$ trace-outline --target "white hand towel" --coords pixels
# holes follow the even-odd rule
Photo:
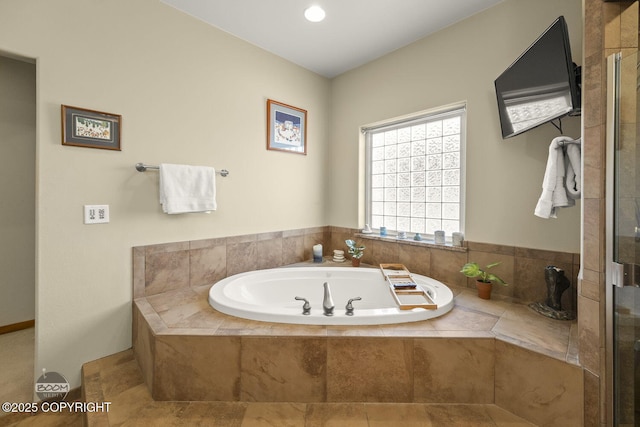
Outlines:
[[[203,212],[209,212],[217,209],[215,185],[215,169],[210,167],[168,164],[159,164],[159,179],[160,187],[159,192],[160,202],[165,213],[172,214]]]

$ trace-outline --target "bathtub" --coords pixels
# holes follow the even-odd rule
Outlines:
[[[453,293],[446,285],[429,277],[413,274],[414,281],[431,296],[437,305],[437,309],[416,308],[402,311],[395,302],[388,284],[379,270],[370,268],[334,267],[285,267],[247,272],[228,277],[213,285],[209,292],[209,303],[215,309],[226,314],[247,319],[281,323],[315,325],[378,325],[420,321],[443,315],[453,308]],[[329,283],[335,307],[333,316],[323,315],[323,282]],[[346,315],[346,307],[348,300],[360,296],[361,300],[353,302],[354,311],[352,316]],[[310,314],[303,316],[303,301],[296,300],[295,297],[307,298],[311,306]]]

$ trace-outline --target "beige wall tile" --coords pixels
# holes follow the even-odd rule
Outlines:
[[[304,427],[370,427],[365,404],[347,404],[335,403],[333,404],[311,404],[307,405],[307,412]]]
[[[242,337],[241,369],[241,388],[240,397],[242,401],[273,402],[321,402],[326,400],[326,341],[322,339],[310,338],[305,339],[269,337]]]
[[[300,262],[304,261],[304,238],[303,234],[298,236],[289,236],[283,237],[282,242],[282,261],[283,265],[291,264]]]
[[[582,112],[583,122],[585,128],[602,125],[604,121],[605,114],[604,101],[602,97],[602,80],[604,76],[602,52],[599,52],[592,55],[586,56],[583,61],[583,71],[582,102],[585,107]],[[597,140],[584,145],[585,150],[589,148],[589,144],[596,144],[593,146],[599,146],[601,141]]]
[[[458,252],[443,250],[431,249],[431,277],[444,283],[462,287],[466,287],[466,277],[460,273],[460,270],[467,261],[467,254],[463,252]]]
[[[418,402],[441,403],[494,403],[494,339],[439,339],[414,339],[414,401]]]
[[[604,254],[600,250],[601,245],[599,228],[601,227],[600,206],[602,201],[599,199],[584,199],[583,203],[584,215],[584,221],[583,254],[582,259],[584,268],[594,271],[600,271],[601,255],[604,259]]]
[[[252,427],[281,426],[286,427],[293,426],[305,426],[306,405],[301,403],[284,403],[276,404],[272,403],[268,404],[262,403],[249,403],[243,417],[239,418],[238,423],[229,424],[235,426],[241,424],[242,427]]]
[[[638,48],[638,1],[627,1],[625,2],[620,2],[620,46],[624,48]]]
[[[132,344],[136,358],[142,374],[145,383],[151,390],[153,387],[153,374],[155,359],[155,338],[145,318],[134,301],[133,310],[133,337]]]
[[[425,408],[429,422],[428,426],[465,426],[474,427],[485,426],[487,427],[497,425],[483,406],[459,405],[461,406],[451,405],[425,405]],[[511,422],[512,418],[508,421]]]
[[[426,405],[416,404],[393,404],[395,405],[370,403],[364,405],[369,423],[367,427],[386,427],[391,426],[414,427],[431,427],[432,425],[428,417],[426,410]]]
[[[495,404],[537,425],[565,427],[583,425],[583,376],[581,368],[529,351],[525,350],[513,345],[496,340]]]
[[[600,370],[600,309],[599,302],[591,300],[582,296],[578,296],[578,309],[580,319],[578,332],[580,349],[580,361],[583,367],[588,370],[597,375]]]
[[[227,261],[226,257],[227,253],[225,244],[206,248],[192,249],[189,251],[190,261],[190,286],[194,287],[213,284],[227,276]]]
[[[427,276],[430,276],[431,270],[431,251],[427,248],[411,245],[398,245],[398,262],[404,264],[411,272]]]
[[[525,305],[513,304],[508,308],[492,330],[498,338],[520,346],[528,348],[539,353],[548,355],[562,361],[566,360],[571,329],[573,322],[563,321],[547,318],[530,309]]]
[[[604,16],[604,36],[605,48],[616,48],[621,46],[621,21],[620,17],[621,11],[621,4],[618,2],[603,2],[602,8]]]
[[[146,255],[145,262],[145,278],[146,282],[145,295],[151,295],[177,289],[184,288],[189,286],[189,254],[188,250],[178,250],[180,251],[160,252],[154,252]]]
[[[142,247],[134,247],[132,250],[132,273],[133,295],[133,299],[145,296],[145,249]]]
[[[283,265],[283,239],[280,237],[273,237],[275,238],[259,239],[256,244],[257,269],[266,269],[279,267]]]
[[[395,242],[391,242],[376,240],[368,240],[363,242],[366,246],[365,255],[363,258],[363,262],[376,266],[382,263],[399,263],[399,244]]]
[[[231,401],[239,399],[240,391],[240,337],[189,336],[165,335],[156,337],[156,357],[154,371],[154,385],[152,393],[154,400],[216,400]]]
[[[227,244],[226,248],[227,270],[227,275],[230,276],[240,273],[256,270],[257,269],[258,261],[257,257],[258,253],[255,241],[248,241],[239,243]]]
[[[460,305],[455,307],[452,311],[442,316],[430,320],[431,325],[438,331],[491,331],[500,317],[487,313],[481,312],[467,306]]]
[[[490,253],[498,255],[509,255],[513,256],[515,253],[515,247],[511,246],[502,245],[486,243],[468,241],[467,245],[469,252],[483,252]]]
[[[601,0],[585,0],[584,5],[583,48],[585,57],[595,55],[601,55],[604,48],[603,39],[603,17],[601,12],[602,4]]]
[[[604,126],[598,125],[584,129],[582,153],[585,167],[591,167],[589,168],[599,169],[603,168],[604,162],[604,144],[600,144],[600,141],[604,140]],[[583,175],[583,177],[586,181],[587,176]],[[585,188],[588,183],[589,182],[585,181]]]
[[[329,338],[327,350],[327,402],[413,402],[413,347],[411,339],[339,338]]]

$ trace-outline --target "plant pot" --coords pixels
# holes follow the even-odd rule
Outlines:
[[[478,292],[478,296],[479,298],[488,300],[491,299],[492,284],[491,282],[487,283],[486,282],[476,281],[476,284]]]
[[[355,267],[359,267],[360,265],[360,259],[358,258],[354,258],[350,259],[352,260],[352,266]]]

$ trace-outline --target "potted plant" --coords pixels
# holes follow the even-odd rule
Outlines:
[[[345,242],[349,249],[348,253],[352,255],[352,265],[357,268],[360,264],[360,259],[364,254],[365,245],[358,245],[353,239],[349,239],[345,241]]]
[[[500,262],[493,263],[486,266],[485,269],[481,269],[479,265],[473,261],[465,264],[460,271],[464,275],[471,278],[476,278],[476,284],[478,291],[478,296],[483,299],[491,299],[492,283],[496,283],[507,286],[507,283],[497,275],[488,272],[488,270],[500,264]]]

